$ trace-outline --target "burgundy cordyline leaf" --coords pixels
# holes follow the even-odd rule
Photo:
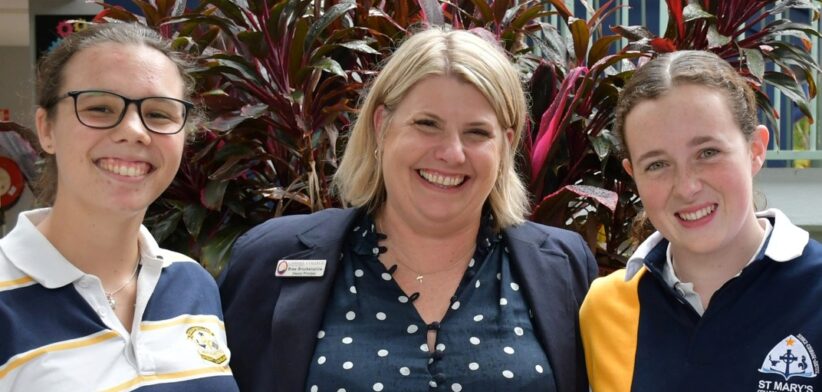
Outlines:
[[[569,115],[572,113],[567,113],[566,108],[570,92],[572,91],[578,78],[585,75],[588,71],[587,67],[578,67],[571,70],[565,79],[557,94],[558,99],[554,100],[549,108],[543,113],[540,123],[539,131],[535,139],[534,146],[531,158],[531,167],[535,169],[531,174],[531,182],[536,183],[537,178],[540,174],[540,170],[543,166],[548,154],[558,135],[564,114]],[[541,190],[538,191],[534,194],[540,194]]]
[[[683,14],[683,7],[682,0],[666,0],[670,14],[671,18],[675,21],[677,29],[677,36],[682,40],[685,36],[685,30]]]
[[[591,198],[610,209],[612,212],[616,210],[618,200],[618,196],[616,192],[594,186],[586,185],[569,185],[564,187],[566,189],[578,195]]]
[[[651,40],[650,43],[656,52],[661,53],[666,53],[673,52],[677,50],[676,46],[674,42],[666,38],[660,38],[658,37]]]

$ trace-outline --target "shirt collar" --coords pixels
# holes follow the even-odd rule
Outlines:
[[[20,213],[14,229],[0,241],[0,249],[15,267],[22,271],[44,287],[51,289],[58,288],[74,282],[86,274],[67,260],[36,227],[50,212],[52,208],[41,208]],[[139,235],[139,242],[141,261],[144,265],[160,264],[164,267],[168,266],[172,260],[165,260],[160,254],[161,249],[145,227],[141,225]]]
[[[773,228],[770,234],[770,239],[767,243],[764,255],[777,262],[786,262],[801,256],[809,240],[809,233],[803,229],[796,226],[780,210],[772,208],[756,213],[757,218],[765,218],[771,221]],[[631,280],[644,265],[646,256],[661,242],[667,240],[657,231],[642,242],[630,258],[626,265],[625,281]]]

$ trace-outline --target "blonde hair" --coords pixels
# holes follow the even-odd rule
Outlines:
[[[433,76],[454,77],[473,86],[487,99],[494,111],[502,129],[512,129],[514,134],[510,144],[505,137],[499,175],[488,199],[497,229],[523,222],[529,206],[526,189],[516,171],[515,157],[526,119],[527,106],[518,73],[501,48],[468,31],[432,28],[413,35],[404,42],[389,59],[373,82],[352,130],[343,156],[334,178],[334,186],[343,201],[356,207],[365,207],[373,213],[385,202],[386,193],[377,151],[378,142],[374,126],[374,112],[382,105],[386,110],[385,129],[391,120],[391,114],[412,87],[425,78]]]

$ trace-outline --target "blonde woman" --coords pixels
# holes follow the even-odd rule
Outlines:
[[[220,281],[229,342],[236,355],[233,368],[242,389],[277,391],[484,390],[586,392],[587,386],[575,313],[598,269],[588,248],[577,234],[526,222],[527,198],[513,163],[526,117],[526,103],[517,73],[501,49],[469,32],[432,29],[414,35],[401,45],[373,82],[349,141],[335,181],[341,197],[355,208],[273,219],[250,231],[237,242],[230,263]]]

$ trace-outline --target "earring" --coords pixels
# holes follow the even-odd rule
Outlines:
[[[379,160],[379,148],[375,148],[374,152],[374,156],[376,160]]]

